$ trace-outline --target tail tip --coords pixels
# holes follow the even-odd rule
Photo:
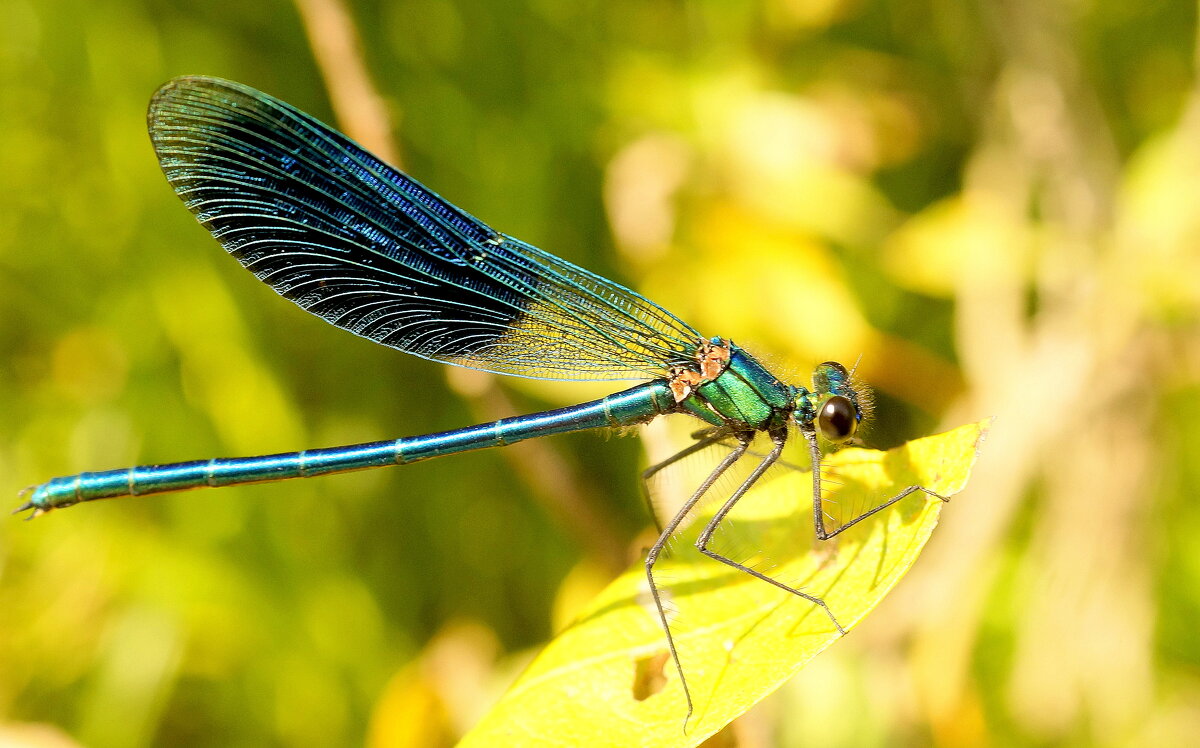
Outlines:
[[[38,505],[34,500],[30,499],[19,506],[10,513],[15,515],[32,510],[32,513],[25,518],[27,521],[46,513],[50,510]],[[33,493],[34,487],[30,486],[23,489],[18,493],[18,498],[22,498],[28,494]]]

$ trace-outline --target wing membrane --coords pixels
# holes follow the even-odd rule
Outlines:
[[[153,98],[148,116],[150,134],[163,171],[185,204],[235,258],[280,294],[332,324],[391,347],[429,359],[506,374],[551,379],[642,379],[662,376],[671,364],[688,359],[700,336],[692,327],[633,291],[493,229],[381,161],[344,136],[289,105],[243,85],[212,78],[190,77],[169,81]]]

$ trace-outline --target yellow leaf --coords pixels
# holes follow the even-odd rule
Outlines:
[[[659,624],[648,603],[644,567],[638,563],[604,590],[572,625],[551,642],[461,745],[644,745],[659,748],[697,745],[754,705],[841,636],[828,616],[813,604],[713,560],[689,557],[682,550],[704,522],[696,522],[678,544],[680,551],[663,573],[681,627],[672,626],[696,710],[684,730],[685,699]],[[806,516],[803,507],[811,508],[811,473],[787,469],[753,491],[754,510],[737,525],[740,534],[761,543],[762,557],[772,561],[771,576],[799,583],[806,592],[823,598],[847,631],[877,605],[915,561],[936,524],[944,502],[917,492],[829,541],[817,544],[810,534],[798,540],[795,533],[771,532],[773,525]],[[910,485],[921,485],[947,498],[963,489],[989,421],[905,444],[888,452],[847,448],[825,459],[825,476],[837,476],[827,487],[827,503],[864,507],[868,497],[891,497]]]

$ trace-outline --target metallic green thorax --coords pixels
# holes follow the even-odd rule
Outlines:
[[[727,367],[716,379],[700,384],[693,395],[681,404],[686,411],[716,426],[728,425],[732,422],[752,430],[765,429],[782,426],[796,407],[797,388],[783,383],[747,352],[730,343],[730,357]]]

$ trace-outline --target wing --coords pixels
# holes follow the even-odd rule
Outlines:
[[[391,347],[429,359],[500,373],[547,379],[640,379],[660,377],[675,363],[690,361],[700,335],[672,314],[629,289],[494,230],[315,119],[278,100],[241,84],[207,77],[183,77],[168,82],[153,96],[148,115],[150,136],[164,173],[185,204],[235,258],[281,295],[332,324]]]

